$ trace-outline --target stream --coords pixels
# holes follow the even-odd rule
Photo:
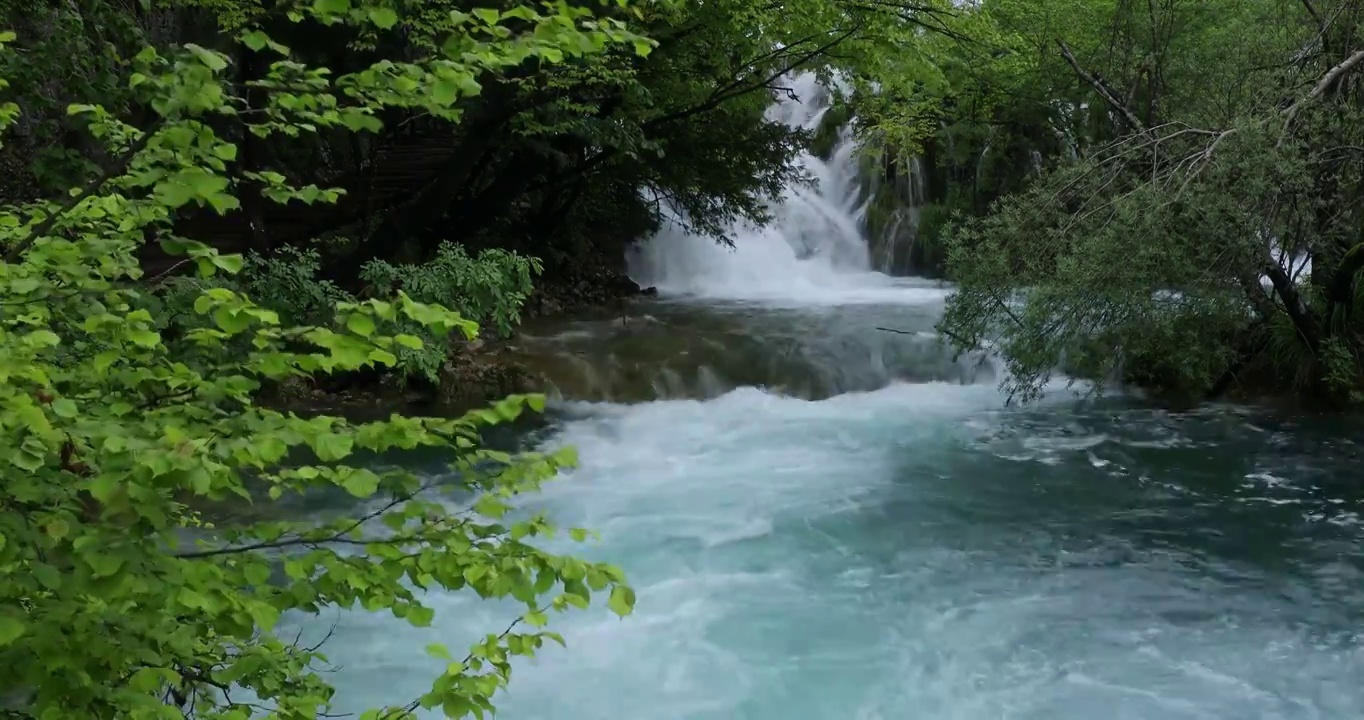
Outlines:
[[[1229,404],[1174,414],[1126,397],[1089,398],[1060,378],[1038,404],[1010,407],[997,388],[1001,370],[989,356],[952,357],[931,332],[951,287],[875,272],[862,236],[856,164],[846,137],[830,161],[803,158],[818,185],[791,188],[770,228],[737,228],[733,251],[671,225],[630,257],[632,273],[660,294],[613,311],[527,327],[517,350],[558,388],[549,425],[528,442],[578,447],[583,465],[522,502],[524,511],[547,510],[558,525],[594,528],[602,538],[586,546],[550,545],[622,565],[638,593],[637,612],[622,621],[601,608],[558,616],[552,624],[569,642],[520,665],[498,708],[510,720],[786,720],[998,720],[1358,719],[1364,716],[1364,554],[1361,550],[1360,427],[1338,418],[1291,417]],[[338,623],[326,647],[337,664],[338,709],[350,712],[416,698],[444,665],[422,653],[429,642],[460,646],[507,625],[519,608],[462,594],[429,594],[435,626],[418,630],[384,614],[324,613],[308,632]],[[823,110],[808,81],[804,102],[783,102],[772,110],[783,121],[812,125]]]

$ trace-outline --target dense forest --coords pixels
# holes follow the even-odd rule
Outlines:
[[[479,449],[483,428],[543,407],[542,397],[521,394],[456,418],[403,417],[367,422],[289,412],[261,398],[295,382],[341,387],[367,378],[430,386],[478,334],[510,336],[524,315],[641,292],[621,270],[626,245],[652,234],[667,211],[721,243],[734,221],[766,222],[772,198],[798,177],[791,159],[829,134],[789,128],[766,115],[794,72],[817,73],[837,102],[829,122],[851,122],[879,184],[867,231],[885,233],[912,177],[923,204],[904,269],[944,275],[959,287],[939,328],[958,350],[993,348],[1008,362],[1010,390],[1030,398],[1057,368],[1076,378],[1126,381],[1181,398],[1292,392],[1344,406],[1361,400],[1364,207],[1364,5],[1354,0],[986,0],[976,3],[883,0],[466,2],[462,0],[44,0],[31,6],[4,0],[0,100],[0,456],[10,464],[0,496],[0,715],[27,718],[316,718],[329,707],[323,652],[271,633],[281,614],[355,605],[429,624],[416,587],[464,588],[525,603],[525,616],[464,654],[434,644],[425,651],[450,663],[429,694],[368,715],[392,720],[438,706],[451,718],[484,713],[511,675],[510,655],[531,655],[549,639],[546,613],[584,606],[598,593],[623,616],[635,599],[619,569],[544,552],[532,542],[552,530],[543,518],[503,522],[510,496],[536,487],[572,458]],[[212,531],[204,510],[214,503],[301,495],[328,486],[375,502],[373,514],[317,527],[276,521]],[[408,471],[371,469],[356,454],[420,448],[449,452],[477,501],[465,514],[428,499],[429,482]]]
[[[1015,147],[1011,156],[980,150],[980,165],[999,168],[990,184],[1008,193],[941,234],[949,274],[961,284],[942,326],[961,348],[990,344],[1008,360],[1013,390],[1030,397],[1055,368],[1098,381],[1120,379],[1186,400],[1238,393],[1292,393],[1342,407],[1361,400],[1360,269],[1364,262],[1364,168],[1363,117],[1364,6],[1357,2],[1172,2],[1056,5],[1056,15],[1001,9],[998,16],[1033,48],[1030,61],[996,65],[982,85],[995,91],[995,109],[965,122],[991,143]],[[1035,178],[1019,177],[1030,151],[1043,156]],[[1032,102],[1004,102],[1023,94]]]

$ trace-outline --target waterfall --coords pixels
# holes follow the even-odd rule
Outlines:
[[[897,163],[897,171],[891,179],[891,187],[883,192],[879,186],[880,180],[879,174],[872,174],[873,185],[871,189],[869,203],[888,203],[889,207],[885,209],[886,215],[880,223],[868,218],[866,229],[875,250],[874,269],[889,275],[909,275],[914,269],[914,248],[919,236],[923,208],[927,200],[926,178],[922,158],[915,156],[904,159]]]
[[[923,287],[909,288],[885,274],[873,259],[865,231],[868,192],[861,172],[858,143],[850,127],[840,130],[833,152],[827,161],[805,151],[794,162],[813,182],[789,187],[770,206],[774,221],[761,228],[742,222],[731,229],[732,248],[689,232],[681,218],[667,219],[659,232],[633,249],[628,261],[630,275],[643,285],[656,286],[663,294],[746,301],[817,303],[881,302],[902,303],[911,296],[928,293],[940,298],[943,291]],[[832,98],[812,74],[801,74],[791,79],[792,97],[779,97],[767,114],[769,119],[796,128],[815,130],[830,107]],[[921,178],[910,184],[921,189]]]

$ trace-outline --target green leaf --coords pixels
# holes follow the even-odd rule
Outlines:
[[[161,339],[160,334],[153,330],[147,329],[132,329],[127,332],[126,338],[135,345],[146,348],[156,348],[160,343]]]
[[[346,13],[350,8],[350,0],[315,0],[313,4],[313,9],[318,13],[325,16],[336,15]]]
[[[494,496],[485,494],[478,499],[474,504],[474,510],[480,514],[490,518],[498,519],[504,516],[510,508],[506,503]]]
[[[252,317],[236,308],[224,307],[219,307],[212,311],[212,318],[215,324],[226,333],[234,335],[242,332],[250,326]]]
[[[426,607],[414,605],[408,608],[406,618],[409,624],[415,627],[429,627],[434,619],[434,611]]]
[[[78,413],[78,409],[75,403],[71,400],[67,398],[59,398],[52,402],[51,407],[56,416],[66,419],[74,418]]]
[[[243,573],[247,583],[253,586],[262,586],[268,583],[271,573],[270,568],[265,563],[253,561],[243,567]]]
[[[635,602],[635,594],[633,590],[627,586],[622,585],[618,585],[613,588],[608,601],[608,608],[613,612],[622,618],[632,613]]]
[[[279,610],[268,603],[260,602],[249,602],[246,607],[248,613],[251,617],[257,628],[264,632],[270,631],[278,621],[280,616]]]
[[[334,433],[322,433],[314,438],[311,446],[314,451],[323,462],[334,462],[345,458],[352,452],[354,445],[354,439],[351,435]]]
[[[60,338],[54,333],[49,330],[42,329],[31,332],[24,336],[24,343],[31,347],[52,347],[60,344]]]
[[[11,644],[20,637],[25,634],[27,628],[25,622],[19,618],[9,614],[0,614],[0,647],[6,646]]]
[[[27,277],[25,278],[18,278],[11,281],[9,290],[19,295],[25,295],[33,292],[42,286],[38,278]]]
[[[465,567],[462,573],[463,578],[471,585],[476,583],[487,574],[488,570],[487,566],[475,564]]]
[[[191,51],[197,59],[211,70],[215,71],[221,71],[227,67],[227,62],[221,54],[214,52],[195,44],[189,43],[184,46]]]
[[[214,155],[219,158],[226,161],[234,161],[237,157],[238,153],[238,149],[236,145],[231,143],[223,143],[215,146],[213,150]]]
[[[124,564],[124,557],[103,553],[95,553],[84,556],[85,562],[91,569],[95,577],[109,577],[117,574]]]
[[[366,315],[358,313],[354,313],[349,316],[346,321],[347,328],[352,332],[363,337],[370,337],[376,330],[375,324],[372,318]]]
[[[59,541],[66,537],[70,529],[69,525],[63,518],[53,518],[46,523],[45,528],[46,534],[53,539]]]
[[[263,32],[259,30],[254,30],[244,34],[241,38],[242,43],[248,47],[252,51],[260,51],[266,47],[269,42],[269,37]]]
[[[393,9],[386,7],[379,7],[370,10],[369,15],[370,20],[373,24],[382,29],[389,29],[396,25],[398,18],[397,14]]]
[[[441,106],[451,106],[459,99],[459,85],[452,79],[445,77],[438,77],[434,82],[431,89],[431,95],[432,101]]]
[[[340,119],[343,125],[353,132],[377,132],[383,129],[383,122],[376,117],[365,112],[360,108],[346,108],[340,112]]]
[[[449,661],[453,659],[448,649],[444,644],[434,643],[426,646],[426,653],[431,656],[438,659]]]
[[[374,472],[364,469],[357,469],[347,475],[342,481],[342,485],[352,496],[363,498],[373,495],[378,489],[380,478]]]
[[[394,336],[394,341],[398,344],[409,349],[418,350],[422,349],[424,345],[423,341],[419,338],[415,336],[407,334],[399,334]]]
[[[15,467],[28,472],[35,472],[44,466],[47,461],[47,456],[45,452],[35,452],[29,449],[21,447],[18,451],[11,454],[10,461]]]

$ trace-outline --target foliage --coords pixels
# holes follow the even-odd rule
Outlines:
[[[944,31],[927,34],[913,45],[921,69],[904,76],[916,78],[903,90],[871,92],[859,102],[859,128],[876,149],[900,155],[920,156],[927,177],[928,201],[950,214],[983,215],[999,197],[1022,191],[1034,182],[1041,166],[1068,162],[1108,144],[1128,130],[1065,56],[1077,57],[1084,71],[1108,84],[1147,125],[1178,120],[1199,127],[1230,127],[1249,105],[1275,85],[1280,59],[1298,49],[1302,12],[1292,4],[1255,0],[1159,0],[1147,4],[1109,0],[987,1],[959,4]],[[938,235],[941,225],[932,222],[919,230],[916,248],[918,271],[933,271],[945,264],[945,246]]]
[[[311,248],[299,249],[286,246],[273,256],[265,257],[254,253],[247,255],[244,269],[239,275],[243,291],[247,296],[260,299],[263,304],[279,314],[283,323],[291,325],[323,324],[328,321],[337,303],[354,301],[353,297],[334,283],[318,277],[321,267],[318,250]],[[464,316],[476,322],[477,318]]]
[[[252,394],[266,382],[396,363],[396,349],[420,347],[420,339],[392,331],[400,323],[418,323],[437,335],[477,332],[475,323],[450,310],[408,296],[337,303],[327,325],[293,325],[234,289],[209,286],[191,304],[206,322],[181,338],[201,351],[192,364],[179,355],[149,305],[137,254],[149,237],[188,261],[202,279],[239,273],[245,261],[173,234],[176,211],[192,204],[225,212],[237,206],[236,144],[220,138],[214,124],[243,106],[225,55],[192,44],[169,54],[146,48],[130,62],[129,88],[157,117],[146,129],[132,126],[101,105],[71,107],[110,160],[103,178],[60,198],[0,208],[0,456],[12,467],[0,495],[0,684],[15,701],[11,713],[38,718],[314,718],[328,709],[332,690],[318,670],[322,652],[293,645],[272,631],[282,613],[312,613],[331,605],[387,611],[420,627],[433,619],[418,592],[435,587],[517,599],[528,608],[515,627],[476,643],[466,657],[433,642],[427,652],[451,661],[428,694],[366,717],[410,717],[418,707],[441,708],[451,718],[488,712],[492,695],[510,678],[510,656],[532,654],[555,635],[541,630],[547,611],[583,606],[600,590],[618,614],[628,613],[634,597],[616,568],[544,553],[530,542],[552,530],[544,517],[504,521],[512,497],[536,488],[572,457],[566,454],[510,456],[478,448],[479,428],[541,406],[538,397],[516,397],[458,419],[399,417],[369,424],[283,413],[256,405]],[[524,7],[452,18],[450,52],[334,74],[298,61],[260,30],[246,29],[240,40],[278,56],[260,85],[271,89],[269,103],[244,118],[253,133],[302,135],[324,128],[379,129],[381,110],[396,105],[457,120],[459,99],[480,91],[475,77],[534,57],[543,62],[581,56],[606,43],[636,40],[623,26],[552,5],[546,15]],[[363,517],[321,524],[269,522],[212,530],[213,540],[191,540],[204,503],[261,501],[331,486],[368,500],[375,509]],[[379,472],[356,462],[357,452],[441,448],[476,499],[466,510],[451,510],[422,479],[401,470]],[[290,11],[326,23],[394,25],[390,7],[323,0]],[[291,185],[278,171],[251,171],[270,199],[332,202],[340,193],[312,185]],[[0,105],[0,121],[12,126],[20,108]],[[302,465],[284,462],[297,449],[312,454]],[[244,341],[247,353],[224,351]]]
[[[778,5],[747,0],[730,0],[697,8],[673,8],[650,25],[661,44],[638,74],[640,87],[626,95],[651,104],[639,111],[640,132],[667,162],[650,166],[643,182],[682,214],[697,231],[720,237],[736,218],[760,223],[767,220],[767,202],[796,178],[789,161],[812,140],[810,129],[789,127],[770,113],[773,98],[797,96],[790,80],[796,72],[814,72],[839,102],[853,103],[862,124],[873,127],[877,108],[900,107],[894,99],[916,93],[936,71],[917,50],[925,30],[949,31],[952,3],[863,3],[844,0],[802,0]],[[921,132],[927,116],[917,125],[886,122],[904,133]]]
[[[1361,385],[1358,272],[1364,261],[1357,253],[1364,201],[1359,150],[1364,109],[1360,102],[1359,10],[1348,4],[1327,8],[1338,20],[1325,31],[1300,7],[1292,17],[1281,4],[1248,1],[1209,7],[1170,0],[1147,25],[1114,9],[1119,64],[1099,73],[1097,57],[1055,42],[1071,74],[1106,114],[1107,129],[1082,145],[1079,158],[1058,164],[1020,192],[993,205],[988,216],[959,223],[948,235],[950,273],[960,284],[941,326],[960,348],[995,347],[1011,366],[1010,389],[1031,398],[1056,369],[1099,382],[1122,378],[1191,398],[1222,391],[1250,371],[1271,388],[1298,388],[1335,402],[1353,401]],[[1132,38],[1154,28],[1157,46],[1135,51]]]
[[[4,29],[18,33],[14,50],[0,60],[0,76],[9,80],[6,96],[25,110],[10,132],[11,141],[0,156],[5,171],[0,182],[0,197],[12,198],[61,191],[87,177],[95,169],[92,160],[99,147],[84,142],[77,132],[79,128],[64,112],[71,102],[89,102],[97,99],[116,111],[126,111],[131,96],[119,69],[139,47],[137,24],[130,14],[103,0],[29,3],[7,0],[0,3]]]
[[[358,140],[334,131],[251,138],[238,129],[218,129],[242,144],[239,171],[258,174],[262,162],[301,185],[314,180],[345,188],[360,201],[314,223],[258,214],[251,205],[256,189],[243,187],[244,214],[252,215],[253,246],[265,255],[335,232],[356,238],[351,247],[323,250],[320,274],[351,292],[360,291],[359,271],[372,259],[390,264],[433,259],[443,241],[455,240],[469,248],[495,247],[545,259],[547,279],[570,282],[572,268],[618,264],[625,245],[651,230],[663,216],[681,213],[696,231],[722,239],[735,221],[765,222],[771,198],[797,177],[791,161],[809,137],[769,116],[772,98],[791,91],[785,78],[802,69],[839,78],[870,129],[903,140],[928,137],[937,128],[936,102],[918,103],[943,80],[932,58],[919,49],[936,33],[953,33],[958,11],[948,0],[912,3],[809,0],[782,4],[737,0],[699,5],[671,0],[645,0],[627,5],[575,0],[552,7],[584,22],[589,11],[606,26],[626,19],[649,36],[611,45],[590,34],[572,48],[548,48],[542,57],[517,52],[435,88],[445,94],[460,83],[477,82],[478,94],[459,92],[447,113],[391,105],[375,137]],[[274,0],[156,0],[140,11],[123,2],[79,0],[119,19],[122,45],[156,44],[168,36],[230,54],[238,83],[260,82],[274,53],[257,39],[243,45],[226,40],[244,26],[258,23],[302,61],[345,73],[364,72],[375,58],[438,52],[481,54],[496,32],[472,14],[468,0],[391,0],[377,23],[288,22]],[[35,83],[54,87],[68,47],[56,42],[23,56]],[[105,90],[68,93],[61,102],[101,102],[130,95],[118,79],[127,63],[113,63],[102,70],[115,80]],[[225,247],[224,228],[197,226],[189,235]],[[257,84],[242,100],[255,111],[269,93]],[[74,160],[88,155],[57,141],[56,152]],[[450,46],[452,33],[470,46]],[[425,166],[419,157],[445,158]]]
[[[846,0],[807,0],[779,5],[742,0],[704,4],[657,0],[632,6],[633,22],[658,42],[645,59],[628,47],[614,47],[584,62],[524,68],[493,81],[476,101],[469,102],[467,132],[439,140],[450,158],[424,196],[412,203],[421,213],[396,212],[373,223],[357,254],[357,270],[369,256],[395,263],[398,258],[430,259],[455,226],[466,247],[500,247],[543,258],[549,278],[573,264],[618,264],[625,245],[657,225],[658,219],[680,212],[695,231],[723,240],[735,220],[766,221],[770,200],[797,176],[791,161],[808,139],[805,131],[787,126],[769,113],[773,98],[791,91],[785,79],[802,70],[846,76],[865,86],[896,83],[897,56],[913,67],[918,58],[905,55],[924,23],[947,13],[950,2],[863,4]],[[426,10],[413,10],[402,19],[417,37],[424,33]],[[395,237],[408,241],[393,249]]]
[[[382,261],[371,261],[362,271],[361,277],[379,296],[387,296],[401,290],[419,302],[448,304],[463,317],[493,328],[502,336],[509,336],[520,319],[520,309],[533,290],[533,276],[543,269],[538,259],[525,257],[500,249],[488,249],[471,259],[461,245],[442,242],[433,261],[415,265],[391,265]],[[427,336],[420,349],[404,348],[398,351],[399,368],[406,375],[421,375],[435,382],[448,354],[448,338],[443,336]],[[420,335],[423,330],[415,327],[407,330]]]

